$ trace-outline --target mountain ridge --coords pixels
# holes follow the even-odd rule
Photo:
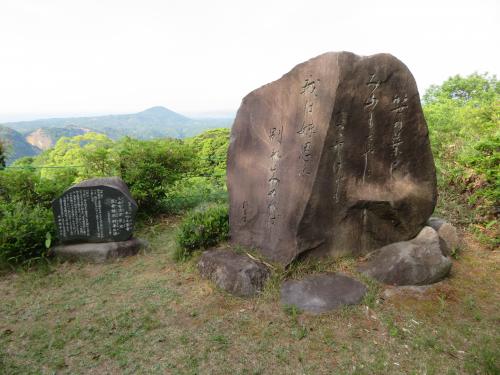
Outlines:
[[[0,140],[6,146],[7,156],[6,160],[6,164],[9,165],[14,161],[22,157],[29,156],[35,156],[41,153],[41,149],[34,146],[27,142],[22,134],[8,127],[0,125]]]
[[[45,128],[73,126],[78,127],[97,128],[94,130],[101,130],[104,128],[126,128],[135,127],[143,125],[158,127],[172,126],[177,125],[187,125],[188,123],[196,121],[175,112],[165,107],[159,106],[154,106],[143,111],[135,113],[123,114],[114,114],[94,116],[60,117],[36,119],[28,121],[6,122],[1,124],[24,134],[35,130],[39,128]]]
[[[4,131],[1,137],[11,144],[12,151],[8,161],[11,162],[23,156],[33,156],[41,151],[51,147],[63,136],[75,136],[90,131],[104,134],[115,140],[125,136],[144,140],[164,137],[177,138],[184,138],[194,136],[206,130],[217,128],[230,128],[234,118],[201,118],[193,119],[173,111],[163,106],[154,106],[140,112],[128,114],[115,114],[95,116],[45,118],[28,121],[7,122],[0,124],[5,129],[10,129],[14,132]]]

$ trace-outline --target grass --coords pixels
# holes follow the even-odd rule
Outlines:
[[[465,238],[466,246],[454,263],[451,276],[422,294],[397,294],[384,298],[384,287],[355,273],[353,260],[347,258],[317,263],[309,261],[296,262],[287,270],[276,268],[262,295],[251,299],[239,299],[219,290],[211,283],[199,277],[195,267],[199,253],[186,263],[177,263],[172,260],[177,219],[165,218],[141,228],[139,236],[150,241],[150,248],[138,255],[112,264],[98,265],[53,262],[28,271],[20,271],[0,276],[2,299],[0,306],[0,374],[104,374],[377,374],[499,374],[500,323],[499,272],[498,252],[488,251],[470,235]],[[283,279],[301,277],[307,273],[339,271],[354,275],[369,288],[362,305],[343,308],[328,314],[313,316],[279,303],[279,288]]]

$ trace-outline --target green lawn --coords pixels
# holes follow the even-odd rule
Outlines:
[[[370,288],[363,304],[316,317],[292,309],[283,309],[279,302],[279,287],[282,279],[322,270],[339,270],[360,277],[353,272],[354,261],[347,259],[313,264],[295,264],[287,271],[277,268],[264,293],[254,299],[242,299],[230,296],[199,277],[196,268],[197,255],[186,263],[175,263],[172,258],[176,220],[162,219],[139,231],[139,236],[150,240],[150,247],[137,256],[107,265],[70,264],[53,262],[47,266],[0,276],[0,374],[50,374],[54,373],[123,374],[459,374],[499,374],[500,342],[499,253],[487,250],[467,235],[465,248],[454,263],[450,278],[434,286],[422,295],[404,293],[387,298],[383,287],[370,280],[362,279]]]

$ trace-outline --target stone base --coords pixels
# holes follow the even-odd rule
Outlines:
[[[449,274],[452,264],[451,260],[443,255],[440,244],[440,239],[437,233],[433,228],[426,226],[422,230],[417,237],[409,241],[404,241],[391,244],[383,247],[370,254],[367,261],[358,266],[358,271],[383,283],[390,285],[404,286],[405,285],[425,285],[432,284],[441,280]]]
[[[104,263],[112,260],[116,258],[131,256],[137,254],[139,249],[146,246],[147,242],[143,240],[135,238],[132,238],[126,241],[115,242],[97,243],[62,244],[51,248],[50,252],[60,258],[71,261],[83,261],[91,263]]]
[[[441,250],[444,256],[449,256],[453,254],[460,249],[461,244],[461,240],[457,230],[454,226],[442,219],[436,217],[432,217],[428,220],[427,225],[433,228],[438,234],[440,241]]]

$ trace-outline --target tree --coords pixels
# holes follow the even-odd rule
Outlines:
[[[167,192],[172,185],[191,171],[194,157],[192,150],[182,140],[168,139],[160,139],[148,141],[140,141],[126,137],[117,143],[116,147],[119,163],[119,174],[127,184],[132,194],[142,211],[151,213],[160,212]]]
[[[0,140],[0,170],[6,167],[6,163],[5,147],[2,140]]]
[[[500,114],[499,102],[500,92],[500,87],[495,76],[475,73],[464,78],[458,75],[450,78],[440,86],[432,85],[423,97],[424,111],[429,125],[435,153],[455,153],[468,144],[478,141],[487,134],[494,133],[499,128]]]
[[[194,172],[201,176],[207,176],[212,177],[224,183],[225,183],[227,150],[229,143],[230,129],[221,128],[206,131],[199,135],[192,138],[187,139],[186,143],[191,146],[196,153],[196,157],[197,157],[195,170]]]
[[[465,200],[468,205],[475,208],[477,222],[493,221],[500,204],[500,89],[496,76],[492,75],[475,73],[466,77],[456,76],[450,78],[439,86],[435,85],[430,87],[423,97],[423,109],[429,128],[430,137],[438,171],[438,179],[443,191],[453,191],[458,199]]]
[[[113,151],[115,142],[105,135],[91,132],[82,135],[73,137],[63,137],[58,140],[54,147],[41,155],[37,159],[36,164],[56,168],[47,168],[42,170],[42,177],[56,179],[62,174],[66,175],[70,169],[75,176],[75,182],[92,177],[99,177],[115,175],[118,173],[118,162]]]

